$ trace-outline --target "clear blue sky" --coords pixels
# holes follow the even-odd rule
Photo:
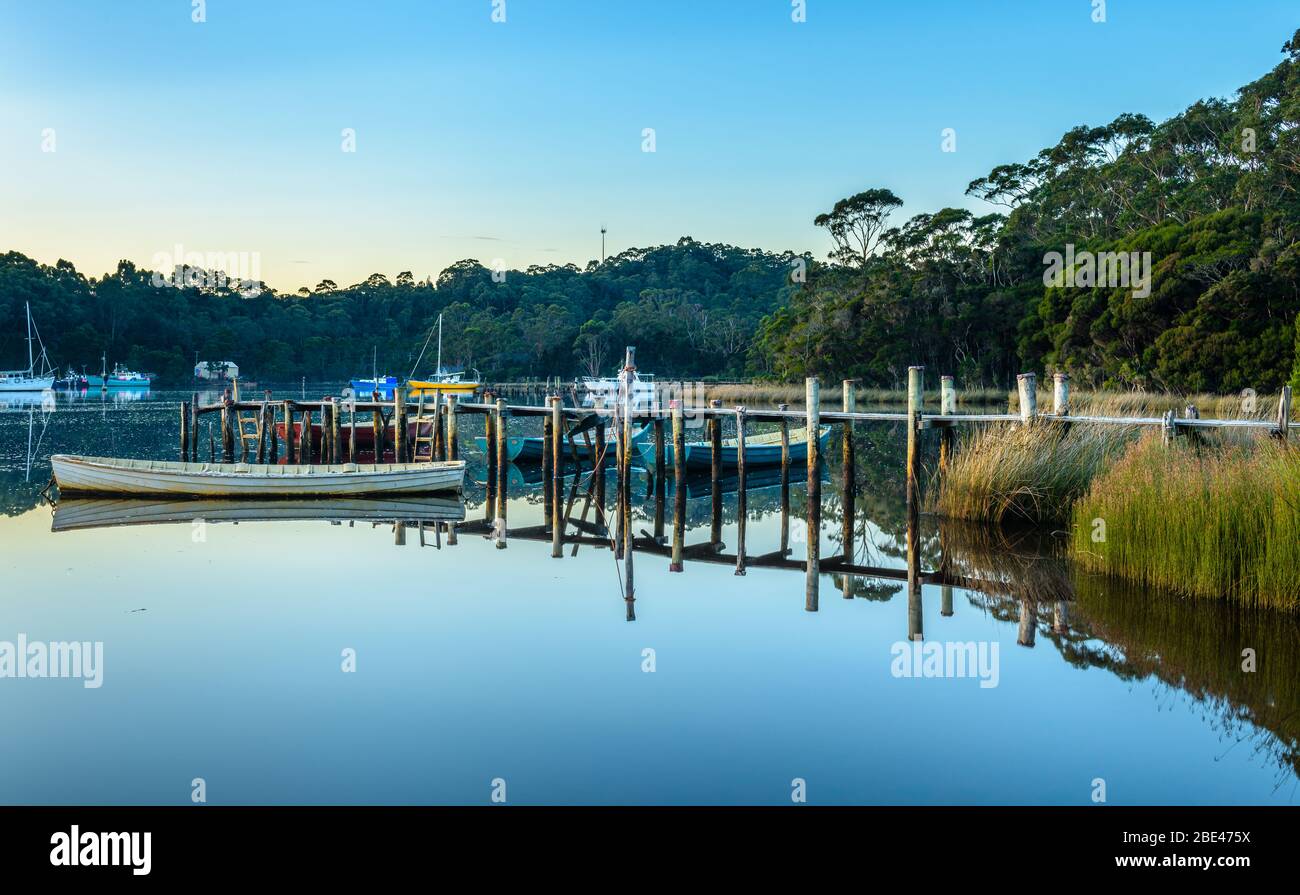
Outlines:
[[[191,22],[191,0],[0,0],[0,250],[16,249],[49,263],[62,256],[96,277],[126,258],[144,265],[179,242],[189,251],[258,251],[263,278],[280,290],[410,269],[421,279],[464,257],[508,264],[586,262],[599,254],[599,225],[608,224],[610,251],[674,241],[682,235],[745,246],[826,253],[829,241],[810,222],[839,198],[869,187],[888,186],[907,201],[901,216],[951,205],[980,206],[963,196],[966,184],[1000,163],[1025,159],[1078,123],[1099,124],[1126,110],[1162,119],[1204,96],[1225,95],[1273,67],[1300,18],[1296,0],[1109,0],[1105,24],[1092,23],[1092,0],[807,0],[807,22],[792,23],[790,0],[506,0],[506,23],[492,22],[493,0],[207,0],[205,23]],[[957,130],[957,153],[941,152],[942,129]],[[656,153],[642,152],[642,128],[656,129]],[[356,153],[341,152],[343,128],[356,131]],[[54,129],[55,152],[41,152],[44,129]]]

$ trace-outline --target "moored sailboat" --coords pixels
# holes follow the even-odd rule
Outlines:
[[[25,370],[0,371],[0,391],[11,392],[20,392],[43,391],[53,387],[55,379],[54,370],[48,359],[45,348],[40,339],[39,331],[35,329],[28,304],[26,310],[29,365]],[[33,341],[41,344],[39,355],[34,354]],[[41,366],[37,367],[38,358]]]

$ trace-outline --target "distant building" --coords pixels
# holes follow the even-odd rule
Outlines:
[[[234,362],[230,361],[222,362],[202,362],[195,365],[194,370],[194,377],[199,380],[214,380],[233,379],[239,377],[239,368]]]

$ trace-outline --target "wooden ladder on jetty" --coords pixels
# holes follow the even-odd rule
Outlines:
[[[412,445],[412,462],[431,462],[437,459],[438,450],[441,446],[440,420],[442,404],[440,391],[435,391],[435,396],[432,415],[425,415],[425,397],[422,391],[419,396],[419,402],[416,415],[413,419],[414,427],[414,437]],[[427,445],[427,453],[421,454],[421,445]]]

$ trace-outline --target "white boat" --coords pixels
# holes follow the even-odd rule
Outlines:
[[[621,400],[621,385],[619,375],[605,378],[584,377],[581,381],[584,390],[583,405],[590,407],[614,407],[619,405]],[[634,373],[635,378],[632,385],[631,405],[633,412],[658,409],[658,395],[654,374]]]
[[[86,493],[128,495],[182,495],[208,497],[326,497],[433,493],[461,489],[465,470],[464,461],[381,464],[282,465],[278,464],[224,464],[55,455],[50,458],[59,493]]]
[[[41,364],[39,371],[36,365],[37,356],[33,350],[33,341],[40,342],[39,331],[33,336],[34,328],[28,303],[26,310],[29,365],[26,370],[0,371],[0,392],[39,392],[52,388],[55,380],[54,370],[48,359],[42,342],[39,357]]]

